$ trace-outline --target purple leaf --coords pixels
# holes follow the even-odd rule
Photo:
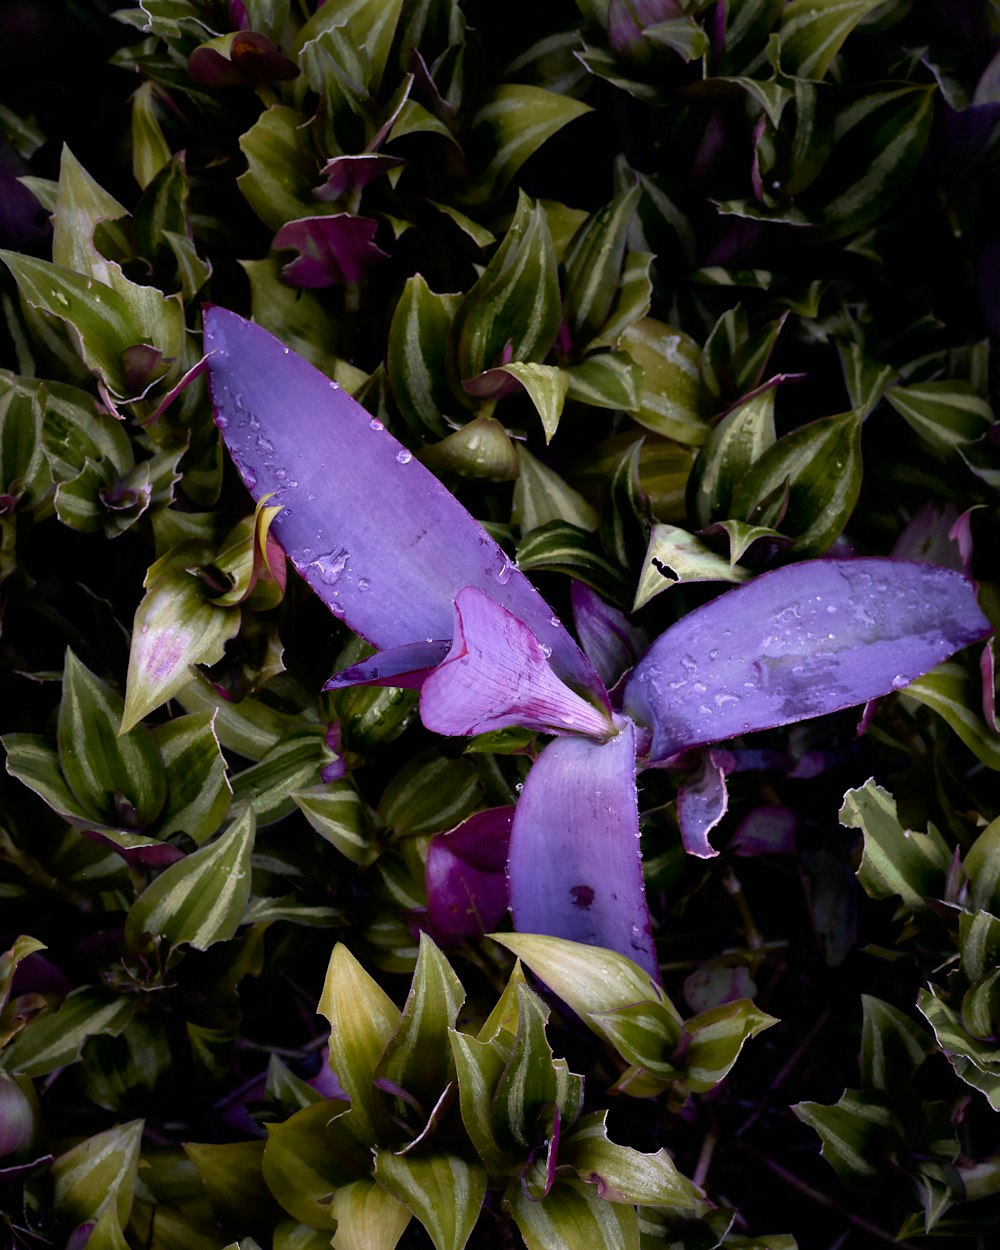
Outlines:
[[[905,527],[898,537],[890,554],[895,559],[924,562],[958,570],[962,567],[960,554],[950,536],[950,532],[959,515],[956,506],[950,502],[941,504],[929,500]]]
[[[221,308],[208,308],[205,317],[206,351],[212,352],[208,368],[217,424],[247,487],[256,499],[271,493],[285,507],[270,528],[296,568],[332,612],[380,650],[453,636],[453,599],[464,586],[475,585],[522,620],[552,653],[550,663],[560,679],[600,700],[604,691],[591,665],[534,587],[437,478],[338,386],[264,330]]]
[[[110,835],[92,830],[83,830],[84,836],[106,850],[116,853],[130,866],[163,869],[184,858],[184,852],[172,844],[141,836],[122,832],[115,832]]]
[[[362,684],[414,689],[420,689],[427,677],[444,659],[452,644],[446,640],[432,641],[408,644],[384,650],[339,672],[328,680],[322,689],[329,691]]]
[[[574,624],[583,649],[607,688],[611,688],[636,661],[648,643],[642,631],[632,625],[620,610],[608,604],[582,582],[573,579],[571,586],[571,600]]]
[[[607,11],[607,27],[609,44],[617,54],[640,54],[646,45],[643,36],[645,28],[671,19],[685,16],[682,7],[674,0],[610,0]]]
[[[611,714],[606,698],[599,709],[572,691],[555,674],[547,661],[549,653],[528,626],[476,587],[466,587],[456,597],[454,639],[449,655],[423,683],[420,705],[421,717],[428,730],[447,735],[471,735],[519,726],[553,734],[580,734],[604,740],[611,731]]]
[[[728,795],[725,777],[728,752],[710,751],[702,752],[698,768],[681,784],[678,794],[677,811],[683,845],[687,853],[700,858],[712,858],[720,853],[709,844],[708,835],[721,820],[728,808]]]
[[[558,738],[544,748],[528,775],[514,816],[508,867],[512,914],[518,931],[560,937],[609,948],[629,957],[658,981],[658,969],[642,877],[635,772],[635,730],[625,718],[615,718],[619,733],[603,745],[578,737]]]
[[[748,732],[802,720],[860,704],[905,686],[959,649],[987,636],[992,628],[978,607],[973,586],[956,572],[923,564],[871,558],[807,561],[770,572],[719,597],[681,619],[656,641],[630,676],[624,698],[624,712],[653,731],[649,761],[661,761],[684,750]]]
[[[795,850],[795,837],[798,826],[798,819],[793,809],[782,805],[769,805],[755,808],[740,822],[729,843],[729,852],[741,857],[753,857],[764,854],[793,854]]]
[[[300,255],[282,268],[282,276],[291,285],[306,289],[315,289],[358,282],[373,266],[389,256],[373,242],[379,224],[374,219],[342,213],[330,215],[302,218],[288,222],[276,234],[272,243],[272,250],[295,249]]]
[[[312,192],[320,201],[334,201],[353,191],[359,191],[377,176],[406,163],[402,158],[384,154],[367,152],[356,154],[336,156],[329,160],[320,171],[326,180]]]
[[[434,835],[429,845],[426,864],[426,880],[429,918],[433,936],[446,940],[481,935],[494,929],[508,910],[508,889],[505,871],[514,807],[503,806],[475,814],[450,833]]]
[[[256,87],[276,81],[289,81],[298,77],[300,72],[296,64],[277,50],[273,43],[264,35],[254,31],[240,30],[232,36],[216,42],[228,43],[228,57],[216,47],[205,44],[193,50],[188,59],[188,73],[194,82],[213,87],[241,86],[246,85]]]

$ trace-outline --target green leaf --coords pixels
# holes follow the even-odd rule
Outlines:
[[[78,1061],[87,1038],[97,1034],[117,1036],[133,1017],[135,1003],[102,989],[84,987],[70,993],[57,1010],[34,1016],[0,1054],[0,1068],[9,1072],[19,1072],[31,1077],[42,1076]]]
[[[776,530],[769,527],[751,525],[739,520],[726,520],[713,523],[711,528],[712,532],[719,530],[724,531],[729,540],[729,562],[731,566],[735,565],[755,542],[762,538],[776,539],[786,545],[788,541]]]
[[[738,404],[712,429],[698,455],[689,480],[688,494],[696,524],[703,527],[729,516],[733,498],[742,478],[776,440],[774,417],[775,388],[770,388]]]
[[[178,691],[177,700],[189,712],[208,712],[214,716],[213,727],[222,747],[251,760],[260,760],[290,732],[302,726],[305,718],[280,711],[251,696],[247,696],[237,703],[222,697],[206,677],[196,672],[191,680]]]
[[[613,307],[624,260],[628,229],[636,210],[641,193],[640,186],[634,185],[591,216],[576,234],[565,260],[566,279],[565,302],[566,318],[573,342],[585,346],[605,324]]]
[[[802,78],[821,80],[849,34],[864,18],[881,4],[883,0],[793,0],[782,9],[779,29],[782,67],[785,73]]]
[[[746,1041],[779,1021],[775,1018],[761,1011],[748,999],[738,999],[709,1009],[686,1021],[683,1029],[689,1040],[683,1054],[683,1084],[693,1092],[702,1093],[715,1087],[728,1073],[736,1061]]]
[[[336,1189],[331,1205],[331,1213],[336,1222],[336,1230],[331,1244],[334,1250],[393,1250],[411,1219],[410,1209],[378,1183],[367,1179],[356,1181]]]
[[[303,1108],[283,1122],[268,1124],[262,1167],[267,1187],[285,1210],[302,1222],[312,1227],[332,1231],[336,1223],[330,1200],[341,1187],[367,1176],[370,1168],[370,1148],[358,1127],[356,1110],[344,1111],[345,1103],[339,1100],[322,1100]]]
[[[600,348],[617,348],[623,335],[628,328],[648,314],[652,299],[652,282],[650,270],[655,257],[652,252],[628,252],[625,257],[611,307],[604,323],[586,347],[590,352]]]
[[[120,1226],[124,1226],[130,1214],[138,1168],[143,1121],[136,1120],[87,1138],[53,1161],[51,1171],[55,1209],[67,1227],[95,1219],[106,1206],[114,1208]]]
[[[512,1160],[500,1147],[495,1136],[490,1112],[496,1089],[507,1065],[513,1045],[513,1037],[501,1029],[495,1037],[486,1040],[476,1039],[454,1029],[448,1032],[456,1070],[462,1119],[468,1136],[491,1176],[501,1175],[512,1166]]]
[[[705,421],[700,374],[701,350],[690,335],[647,316],[631,324],[620,337],[620,345],[643,371],[644,387],[634,419],[649,430],[681,443],[697,446],[704,442],[709,430]]]
[[[534,406],[542,423],[547,444],[551,440],[557,429],[570,383],[568,371],[558,367],[530,362],[512,362],[487,371],[482,377],[492,378],[499,374],[511,377],[526,391]]]
[[[660,1002],[648,999],[621,1007],[590,1013],[590,1021],[627,1063],[661,1080],[670,1082],[678,1077],[678,1069],[671,1059],[681,1037],[681,1027],[672,1008]]]
[[[250,894],[250,859],[254,844],[255,824],[252,810],[246,807],[219,837],[164,870],[143,892],[130,909],[125,924],[126,939],[134,948],[143,932],[164,939],[172,946],[187,944],[204,951],[214,943],[232,938],[238,930]]]
[[[652,598],[675,585],[687,582],[716,581],[741,582],[752,576],[748,571],[715,554],[708,546],[686,531],[677,527],[658,523],[653,525],[632,611],[637,611],[648,603]]]
[[[271,1228],[282,1213],[267,1188],[262,1168],[265,1141],[260,1140],[225,1143],[185,1143],[183,1149],[196,1168],[217,1222],[223,1227]]]
[[[925,899],[942,897],[950,856],[946,843],[931,825],[927,834],[904,830],[896,815],[896,804],[891,794],[870,780],[862,787],[847,791],[839,814],[842,826],[863,830],[864,849],[857,875],[862,886],[872,898],[884,898],[898,895],[909,912],[925,909]]]
[[[169,1042],[159,1019],[149,1015],[136,1014],[118,1035],[102,1033],[89,1037],[83,1049],[81,1066],[77,1078],[88,1099],[100,1106],[121,1114],[138,1102],[150,1102],[150,1095],[157,1093],[161,1080],[170,1067],[171,1057]]]
[[[980,910],[973,913],[962,912],[959,917],[959,942],[962,972],[970,983],[977,982],[1000,967],[1000,919],[986,911]]]
[[[202,581],[189,570],[198,557],[193,544],[184,544],[153,565],[147,574],[145,595],[136,611],[133,627],[122,732],[128,732],[149,713],[180,692],[191,681],[193,664],[213,664],[222,658],[226,642],[238,633],[240,625],[240,608],[221,607],[209,601],[209,591]]]
[[[942,1000],[934,986],[918,991],[917,1006],[933,1029],[938,1047],[942,1050],[958,1077],[967,1084],[983,1093],[995,1111],[1000,1111],[1000,1066],[997,1062],[997,1053],[995,1040],[983,1042],[970,1036],[962,1024],[961,1017]]]
[[[649,540],[650,533],[649,510],[641,489],[639,471],[642,442],[635,442],[626,449],[606,481],[604,499],[600,517],[600,536],[605,549],[623,568],[628,569],[641,558]]]
[[[67,821],[75,825],[91,827],[97,824],[107,827],[73,795],[62,772],[58,752],[40,734],[6,734],[1,741],[6,751],[6,771],[22,782]]]
[[[889,385],[898,375],[891,366],[884,365],[866,355],[857,343],[838,341],[837,346],[843,374],[851,405],[864,418],[876,407]]]
[[[331,701],[336,716],[340,721],[344,746],[355,751],[363,752],[381,743],[390,741],[399,735],[417,713],[417,691],[392,687],[378,688],[355,687],[338,692]],[[356,661],[340,656],[337,663],[338,669]]]
[[[864,1087],[904,1096],[911,1088],[914,1074],[933,1049],[930,1037],[908,1017],[892,1005],[870,995],[862,994],[863,1018],[861,1052],[861,1076]]]
[[[563,521],[554,520],[525,535],[516,550],[517,566],[524,572],[537,569],[564,573],[577,578],[593,588],[604,598],[621,606],[625,606],[629,596],[628,588],[620,570],[596,550],[594,540],[584,531]]]
[[[360,866],[368,866],[378,857],[379,847],[374,835],[371,817],[364,802],[351,782],[344,780],[295,791],[291,796],[313,829],[347,858]]]
[[[575,1168],[581,1180],[596,1185],[600,1198],[607,1202],[638,1204],[669,1212],[681,1218],[692,1219],[704,1212],[706,1205],[702,1191],[679,1172],[664,1148],[649,1154],[610,1141],[607,1136],[606,1110],[586,1116],[572,1132],[561,1138],[558,1163]]]
[[[744,475],[734,493],[732,504],[733,515],[750,523],[765,526],[780,525],[781,532],[793,538],[791,550],[803,555],[820,555],[828,549],[844,529],[857,501],[861,484],[860,418],[854,411],[808,423],[775,442]],[[787,493],[787,507],[781,516],[775,501]]]
[[[217,831],[231,803],[232,789],[227,776],[226,764],[214,726],[215,713],[202,712],[178,717],[153,730],[153,738],[166,771],[167,797],[156,824],[157,837],[164,838],[173,832],[183,831],[200,845]]]
[[[43,427],[43,389],[29,380],[26,384],[12,373],[0,369],[0,492],[17,500],[18,507],[27,508],[37,504],[47,491],[51,482],[42,433]]]
[[[456,313],[452,328],[458,379],[468,381],[508,359],[523,363],[543,360],[557,333],[561,311],[554,247],[544,211],[538,203],[534,205],[522,194],[511,226],[483,274],[465,296]]]
[[[491,481],[508,481],[516,478],[518,474],[517,453],[509,435],[500,422],[492,417],[479,415],[437,443],[424,448],[419,456],[422,462],[436,473],[454,472],[468,478],[479,478]]]
[[[978,759],[992,770],[1000,771],[1000,737],[981,715],[982,699],[981,679],[958,660],[948,660],[905,687],[905,699],[911,698],[929,707],[940,715]]]
[[[597,513],[582,495],[571,487],[555,472],[525,449],[519,441],[515,447],[520,470],[513,491],[512,521],[525,535],[553,521],[565,522],[580,530],[591,531],[597,529]]]
[[[121,1224],[114,1203],[108,1203],[103,1208],[87,1240],[87,1246],[92,1250],[130,1250],[123,1233]]]
[[[330,1065],[337,1074],[341,1086],[351,1099],[351,1114],[358,1126],[358,1133],[365,1140],[374,1140],[372,1080],[380,1057],[400,1021],[401,1014],[379,985],[363,968],[343,944],[337,943],[332,953],[317,1010],[330,1022]]]
[[[351,0],[326,13],[323,5],[301,28],[298,38],[299,47],[330,29],[347,25],[349,36],[359,49],[364,49],[370,70],[363,85],[373,96],[377,94],[390,53],[403,5],[401,0]]]
[[[463,1250],[475,1228],[486,1193],[487,1176],[484,1169],[453,1154],[441,1153],[402,1157],[385,1150],[375,1152],[375,1178],[390,1194],[409,1209],[425,1228],[436,1250]]]
[[[963,867],[970,881],[970,902],[974,908],[1000,913],[1000,817],[996,817],[978,836],[965,857]]]
[[[792,1110],[797,1117],[816,1131],[822,1142],[822,1155],[846,1184],[853,1185],[875,1183],[882,1174],[886,1157],[902,1135],[902,1127],[882,1094],[871,1091],[855,1091],[847,1090],[835,1105],[827,1106],[812,1102],[803,1102],[793,1106]]]
[[[307,118],[287,106],[275,104],[261,113],[251,128],[240,137],[239,143],[249,168],[235,180],[250,206],[267,227],[276,232],[286,222],[327,212],[327,207],[315,199],[311,190],[316,180],[315,162],[306,150]]]
[[[273,823],[296,809],[293,793],[320,782],[324,767],[336,758],[326,742],[326,729],[318,724],[295,729],[268,751],[258,763],[234,775],[232,782],[234,801],[248,803],[260,825]]]
[[[888,386],[885,395],[890,404],[929,445],[939,451],[948,452],[957,447],[973,443],[983,438],[995,421],[991,405],[967,382],[953,379],[948,381],[934,381],[903,386]]]
[[[477,768],[471,760],[464,758],[450,759],[431,748],[416,756],[399,770],[386,787],[379,806],[379,814],[382,822],[399,836],[413,836],[452,829],[468,815],[481,799]]]
[[[489,154],[485,167],[473,177],[459,199],[473,205],[483,205],[495,199],[504,189],[524,162],[547,140],[568,123],[591,110],[588,106],[566,96],[524,84],[502,84],[488,93],[485,102],[472,120],[469,146]]]
[[[635,1208],[602,1200],[593,1186],[567,1180],[558,1183],[542,1201],[531,1200],[519,1185],[510,1187],[506,1200],[528,1250],[580,1250],[583,1246],[597,1250],[639,1250],[639,1230]]]
[[[444,437],[450,433],[446,413],[462,409],[448,382],[447,365],[447,348],[449,332],[462,296],[432,292],[421,275],[416,273],[407,280],[396,306],[389,331],[386,365],[394,398],[403,416],[413,430],[425,436]]]
[[[67,648],[57,734],[62,772],[81,806],[108,825],[142,828],[151,824],[163,806],[166,790],[164,767],[148,731],[140,726],[119,735],[123,709],[122,698],[94,676]]]
[[[643,400],[643,372],[629,353],[622,351],[599,351],[587,357],[584,361],[563,370],[568,380],[567,399],[596,407],[637,413]]]

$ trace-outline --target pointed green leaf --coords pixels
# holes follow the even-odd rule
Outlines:
[[[189,712],[207,712],[214,715],[213,728],[222,746],[250,760],[260,760],[291,731],[302,726],[305,718],[283,712],[251,696],[246,697],[237,703],[222,697],[205,676],[195,672],[189,682],[179,690],[177,697],[179,703]]]
[[[96,1034],[116,1035],[122,1031],[134,1015],[134,1003],[101,989],[85,987],[70,993],[58,1009],[33,1017],[0,1054],[0,1068],[9,1072],[19,1072],[29,1076],[42,1076],[77,1061],[87,1038]]]
[[[490,1175],[502,1175],[512,1162],[497,1142],[489,1112],[498,1085],[509,1060],[514,1038],[503,1030],[491,1040],[478,1040],[454,1029],[449,1031],[449,1039],[456,1068],[461,1115],[466,1132]]]
[[[260,114],[253,126],[239,138],[240,147],[247,160],[248,170],[236,179],[240,189],[257,216],[273,231],[278,231],[286,222],[315,215],[327,207],[315,200],[312,192],[316,177],[315,161],[306,150],[307,118],[293,109],[280,104],[274,104]]]
[[[585,498],[545,464],[537,459],[519,441],[516,446],[519,471],[513,494],[512,521],[525,535],[552,521],[563,521],[581,530],[592,531],[597,528],[597,514]]]
[[[632,611],[637,611],[657,595],[677,584],[694,581],[717,581],[740,582],[747,580],[751,575],[748,571],[715,554],[707,545],[683,529],[665,524],[655,524],[652,529]]]
[[[628,328],[648,314],[652,300],[652,282],[650,270],[655,257],[652,252],[627,252],[622,267],[612,305],[604,323],[586,347],[590,352],[600,348],[618,349],[622,336]]]
[[[516,361],[487,371],[483,376],[489,379],[501,374],[514,378],[528,394],[542,423],[547,444],[551,440],[557,429],[570,383],[570,378],[567,371],[555,366]]]
[[[981,910],[973,913],[961,912],[959,919],[959,941],[962,973],[970,982],[976,982],[1000,967],[1000,919],[986,911]]]
[[[994,414],[988,401],[981,397],[968,382],[954,379],[890,387],[884,392],[889,403],[928,444],[937,450],[947,452],[957,447],[973,443],[982,438],[994,423]]]
[[[108,1203],[103,1208],[86,1243],[90,1250],[129,1250],[114,1203]]]
[[[0,492],[16,499],[19,507],[31,507],[41,499],[51,484],[43,438],[43,389],[29,380],[27,384],[10,372],[0,369]]]
[[[332,1215],[336,1222],[336,1231],[331,1243],[333,1250],[393,1250],[411,1219],[410,1209],[378,1183],[365,1178],[340,1187],[334,1192],[331,1208]]]
[[[712,429],[699,453],[689,480],[688,490],[695,521],[702,527],[729,516],[733,497],[742,478],[776,440],[773,414],[775,391],[772,387],[737,405]]]
[[[729,564],[734,567],[749,548],[760,539],[769,538],[778,540],[784,544],[788,542],[777,530],[766,526],[755,526],[739,520],[726,520],[713,523],[710,531],[715,532],[721,530],[727,535],[729,542]]]
[[[931,708],[941,716],[979,760],[992,770],[1000,771],[1000,738],[982,716],[982,690],[980,677],[956,659],[942,663],[905,687],[905,699],[911,698]]]
[[[605,1201],[599,1197],[594,1186],[567,1180],[557,1184],[542,1201],[534,1201],[527,1196],[519,1185],[508,1191],[507,1200],[515,1221],[528,1250],[580,1250],[583,1246],[595,1250],[639,1250],[639,1231],[635,1207]]]
[[[437,294],[432,292],[421,275],[417,273],[408,279],[394,311],[388,339],[386,365],[394,399],[410,427],[421,434],[443,437],[449,434],[449,426],[445,417],[448,412],[461,412],[461,405],[453,393],[447,379],[447,347],[449,334],[461,297],[454,294]]]
[[[930,1037],[907,1016],[890,1004],[872,996],[862,994],[863,1018],[861,1053],[861,1076],[864,1087],[894,1093],[904,1094],[911,1086],[913,1075],[933,1049]]]
[[[325,13],[322,5],[300,30],[298,38],[299,46],[318,37],[325,31],[333,27],[348,26],[350,37],[357,47],[364,49],[371,72],[363,85],[373,95],[377,94],[396,33],[402,7],[402,0],[350,0]]]
[[[340,1188],[366,1176],[370,1169],[370,1146],[357,1123],[355,1110],[344,1112],[345,1103],[339,1100],[322,1100],[305,1107],[284,1121],[268,1125],[262,1168],[267,1187],[283,1208],[297,1219],[312,1227],[332,1231],[336,1224],[330,1200]]]
[[[627,448],[613,469],[606,483],[603,505],[601,510],[599,532],[605,550],[624,568],[628,569],[639,560],[648,543],[650,533],[649,510],[640,485],[639,468],[642,446],[640,441]]]
[[[148,80],[142,83],[132,98],[131,124],[132,164],[133,174],[141,189],[145,190],[162,167],[168,163],[171,157],[171,152],[159,123],[154,106],[154,84]]]
[[[272,1227],[281,1213],[265,1182],[262,1167],[265,1142],[260,1140],[225,1143],[185,1143],[183,1149],[196,1168],[217,1221],[224,1227],[238,1225],[253,1227]]]
[[[153,739],[166,770],[167,796],[156,825],[157,837],[164,838],[173,832],[182,831],[200,845],[217,831],[230,805],[233,793],[227,775],[226,765],[214,727],[215,713],[201,712],[179,717],[153,730]]]
[[[124,703],[115,691],[99,680],[67,649],[57,730],[60,760],[64,776],[81,805],[105,823],[118,827],[146,827],[154,820],[164,803],[166,787],[164,768],[149,732],[139,725],[124,734],[119,734]]]
[[[80,803],[70,790],[61,769],[58,752],[40,734],[6,734],[2,740],[6,755],[6,770],[27,786],[63,818],[75,825],[92,827],[103,822],[96,821],[96,814]]]
[[[223,834],[162,872],[134,903],[126,918],[125,933],[130,944],[135,945],[143,932],[164,939],[172,946],[188,944],[200,950],[233,937],[238,930],[250,893],[250,859],[254,844],[255,824],[252,810],[246,807]]]
[[[683,1084],[694,1092],[704,1092],[715,1087],[726,1075],[736,1061],[745,1042],[778,1022],[775,1018],[761,1011],[749,999],[739,999],[707,1010],[685,1022],[684,1031],[690,1040],[684,1050],[682,1063],[684,1070]]]
[[[626,1062],[664,1080],[677,1078],[677,1069],[671,1058],[681,1038],[681,1027],[673,1010],[660,1001],[649,999],[624,1006],[590,1013],[587,1020],[614,1048]]]
[[[402,1157],[379,1149],[375,1154],[375,1178],[388,1192],[409,1209],[425,1228],[436,1250],[463,1250],[475,1228],[486,1193],[487,1174],[481,1166],[469,1163],[456,1155],[443,1153]]]
[[[295,810],[294,792],[321,782],[323,768],[334,761],[336,756],[327,744],[325,727],[310,725],[293,731],[267,752],[259,762],[233,776],[232,781],[234,802],[245,802],[251,806],[259,825],[271,824]]]
[[[1000,914],[1000,817],[996,817],[978,836],[965,857],[963,867],[970,881],[970,901],[973,907]]]
[[[438,832],[454,828],[468,815],[481,799],[478,771],[474,763],[466,758],[450,759],[432,748],[419,754],[397,772],[384,791],[379,807],[381,822],[401,837]]]
[[[360,1134],[367,1140],[374,1140],[374,1127],[372,1119],[373,1091],[371,1083],[382,1052],[399,1023],[401,1014],[379,985],[363,968],[343,944],[337,943],[331,956],[318,1010],[330,1023],[330,1065],[337,1074],[341,1086],[351,1098],[352,1116],[358,1125]]]
[[[994,1110],[1000,1111],[1000,1066],[997,1062],[997,1053],[995,1040],[981,1041],[970,1036],[963,1026],[959,1015],[942,1000],[934,986],[918,991],[917,1006],[934,1031],[938,1047],[942,1050],[958,1077],[969,1085],[983,1093]]]
[[[121,1226],[127,1222],[131,1209],[138,1167],[143,1121],[135,1120],[86,1139],[55,1159],[51,1166],[55,1210],[68,1227],[96,1218],[106,1204],[114,1208]]]
[[[883,0],[792,0],[782,11],[779,29],[782,68],[787,73],[802,78],[821,80],[853,28],[880,4]]]
[[[594,539],[584,531],[563,521],[554,520],[526,534],[516,549],[517,566],[525,573],[533,569],[561,572],[585,582],[606,599],[620,606],[625,606],[629,593],[621,571],[604,556],[598,553]]]
[[[882,1173],[885,1159],[902,1133],[902,1127],[883,1095],[870,1091],[855,1091],[847,1090],[836,1104],[829,1106],[811,1102],[803,1102],[791,1107],[796,1116],[815,1130],[822,1141],[821,1153],[846,1184],[870,1183],[876,1181]]]
[[[700,373],[701,349],[686,333],[647,317],[633,323],[621,336],[620,345],[643,371],[644,386],[635,420],[648,429],[684,444],[699,446],[707,437],[708,427],[704,419]]]
[[[851,405],[864,418],[874,409],[897,374],[891,366],[884,365],[866,355],[858,344],[853,342],[838,342],[837,346],[843,374]]]
[[[296,791],[291,796],[314,830],[348,859],[361,866],[366,866],[378,858],[379,848],[366,805],[351,782],[343,780]]]
[[[840,813],[841,825],[862,830],[864,837],[864,849],[857,875],[862,886],[871,897],[882,898],[898,895],[908,911],[923,910],[926,898],[939,898],[943,893],[950,855],[943,839],[932,826],[926,834],[903,829],[897,817],[895,799],[870,779],[863,787],[847,791]]]
[[[479,415],[442,440],[421,450],[420,460],[437,474],[452,472],[468,478],[480,478],[492,481],[508,481],[516,478],[518,473],[517,454],[510,437],[504,427],[493,417]],[[491,377],[489,372],[482,377]]]
[[[598,351],[579,363],[563,370],[568,380],[567,399],[595,407],[626,411],[635,415],[643,401],[644,372],[629,353],[622,351]]]
[[[565,260],[566,280],[565,303],[567,321],[573,342],[586,345],[603,326],[613,306],[624,259],[628,230],[642,191],[638,186],[633,186],[592,215],[576,234]]]

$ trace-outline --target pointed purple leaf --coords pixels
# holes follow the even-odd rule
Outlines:
[[[324,183],[314,189],[313,193],[319,201],[334,201],[353,191],[359,191],[377,176],[406,163],[402,158],[378,153],[360,153],[334,157],[326,163],[321,171],[325,179]]]
[[[554,734],[579,734],[604,740],[611,731],[611,713],[606,701],[599,709],[575,693],[556,676],[548,662],[548,652],[528,626],[476,587],[466,587],[456,596],[454,639],[448,656],[423,684],[420,704],[421,718],[428,729],[441,734],[468,736],[518,726]]]
[[[709,833],[718,825],[728,808],[728,793],[726,783],[725,752],[706,751],[701,753],[700,766],[680,785],[677,802],[677,812],[683,845],[686,852],[699,858],[712,858],[720,853],[709,843]]]
[[[767,573],[695,610],[672,626],[655,642],[629,677],[624,702],[625,713],[654,730],[649,760],[660,761],[692,747],[844,709],[901,688],[961,648],[987,636],[992,628],[978,607],[973,586],[958,573],[930,565],[870,558],[807,561]]]
[[[343,213],[303,218],[288,222],[278,231],[272,242],[272,250],[295,249],[300,255],[283,267],[281,276],[292,286],[308,289],[315,289],[358,282],[372,267],[389,256],[373,242],[379,225],[374,219]]]
[[[476,813],[451,833],[435,835],[429,844],[426,865],[426,884],[430,925],[433,936],[444,940],[483,935],[497,926],[508,910],[509,900],[505,866],[508,852],[514,807],[507,806]]]
[[[358,663],[340,671],[328,680],[322,689],[329,691],[362,684],[413,689],[420,689],[426,679],[447,655],[451,645],[447,640],[433,640],[386,649]]]
[[[517,930],[560,937],[619,951],[658,980],[658,970],[642,876],[635,771],[635,736],[633,724],[620,717],[615,720],[621,732],[603,745],[578,737],[558,738],[546,746],[529,772],[514,817],[508,867],[512,913]]]
[[[559,678],[599,700],[604,691],[591,665],[535,588],[446,488],[348,394],[262,328],[220,308],[208,308],[204,317],[209,376],[217,423],[239,471],[255,499],[271,494],[286,507],[270,528],[296,568],[333,613],[379,649],[453,636],[453,599],[465,585],[477,586],[523,621],[552,653],[550,661]]]
[[[608,604],[582,582],[573,579],[571,586],[571,600],[574,624],[583,649],[608,689],[614,686],[625,672],[634,664],[649,642],[641,630],[632,625],[620,610]]]
[[[729,843],[729,852],[741,857],[754,857],[764,854],[793,854],[795,850],[795,839],[798,827],[798,818],[793,809],[782,805],[769,805],[755,808],[740,822]]]

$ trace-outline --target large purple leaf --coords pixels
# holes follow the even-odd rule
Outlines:
[[[645,649],[647,639],[639,629],[632,625],[620,610],[608,604],[582,582],[573,579],[571,586],[571,600],[574,624],[582,646],[607,688],[611,689]]]
[[[439,939],[454,939],[487,933],[501,921],[508,908],[508,889],[505,871],[514,807],[503,806],[476,813],[450,833],[434,835],[429,844],[426,863],[426,883],[428,899],[428,913],[432,934]]]
[[[285,506],[270,528],[296,568],[336,616],[381,650],[453,636],[453,600],[462,586],[476,586],[523,621],[551,652],[550,665],[564,681],[600,700],[604,691],[591,665],[534,587],[445,487],[351,397],[268,332],[221,308],[208,308],[205,315],[205,338],[210,382],[217,423],[237,467],[255,500],[269,494]]]
[[[554,735],[579,734],[603,740],[611,733],[611,712],[606,700],[600,709],[569,689],[549,667],[547,650],[527,625],[475,587],[465,587],[456,595],[454,639],[449,655],[423,683],[420,706],[422,720],[429,729],[440,734],[466,736],[519,726]]]
[[[288,222],[275,235],[272,244],[273,250],[296,249],[300,254],[282,268],[282,276],[292,286],[308,289],[315,289],[358,282],[372,267],[389,256],[373,242],[379,225],[374,219],[342,213],[332,215],[302,218]]]
[[[631,674],[625,691],[624,712],[654,732],[648,758],[655,763],[692,747],[850,707],[902,688],[961,648],[990,634],[991,626],[977,605],[973,586],[957,572],[929,565],[879,558],[805,561],[763,575],[683,617],[656,641]]]
[[[620,733],[603,745],[583,738],[558,738],[545,747],[529,773],[514,815],[508,869],[512,914],[518,931],[565,938],[618,951],[633,960],[658,981],[658,969],[642,879],[635,771],[635,731],[629,720],[616,718]]]

